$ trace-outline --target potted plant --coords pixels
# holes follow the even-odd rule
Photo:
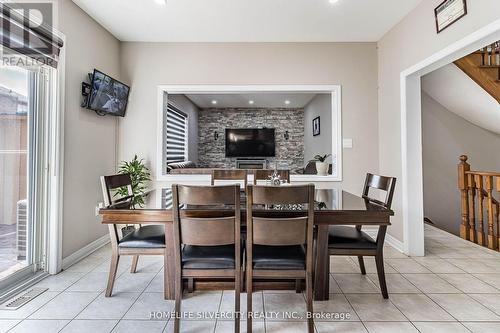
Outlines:
[[[143,159],[138,159],[137,155],[130,161],[123,161],[120,163],[118,172],[121,174],[129,174],[131,178],[132,184],[132,190],[134,198],[133,197],[132,207],[138,206],[143,208],[144,204],[144,199],[146,196],[146,183],[150,181],[150,174],[149,170],[144,163]],[[128,191],[125,187],[117,190],[117,193],[114,195],[126,196],[128,195]]]
[[[315,155],[311,162],[316,162],[316,166],[317,174],[323,176],[327,176],[328,174],[329,165],[326,161],[326,159],[332,154],[327,154],[323,155],[317,154],[319,155]]]

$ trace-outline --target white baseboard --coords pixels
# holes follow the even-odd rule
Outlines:
[[[106,234],[73,253],[62,260],[62,270],[66,269],[72,265],[83,259],[89,255],[110,242],[109,236],[110,235]]]
[[[385,242],[401,253],[404,253],[404,248],[403,243],[391,235],[387,233],[386,232],[385,241]],[[363,229],[370,236],[375,239],[377,235],[378,229],[379,228],[372,227],[368,227]]]

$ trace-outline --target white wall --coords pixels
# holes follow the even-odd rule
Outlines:
[[[95,205],[102,200],[99,176],[114,173],[116,164],[117,118],[108,116],[100,117],[93,112],[80,107],[81,99],[81,82],[85,80],[88,73],[97,68],[119,79],[119,41],[98,24],[71,1],[60,1],[59,12],[60,24],[59,29],[66,35],[65,52],[65,91],[64,114],[64,180],[63,223],[63,258],[75,252],[108,232],[106,226],[100,224],[100,219],[95,216]]]
[[[378,171],[377,116],[377,55],[374,43],[180,43],[148,43],[126,42],[121,44],[122,66],[122,79],[132,85],[131,94],[126,117],[120,123],[119,159],[126,159],[136,154],[149,160],[153,166],[156,162],[157,122],[157,86],[163,84],[172,85],[189,84],[342,84],[343,136],[355,139],[355,148],[344,152],[344,187],[348,190],[357,193],[361,191],[366,171]]]
[[[379,156],[381,173],[398,177],[398,182],[393,204],[395,215],[391,220],[393,224],[389,229],[389,234],[402,241],[403,239],[401,178],[402,173],[401,152],[401,130],[400,79],[400,73],[404,70],[421,61],[467,35],[500,18],[500,11],[495,10],[498,6],[498,0],[468,0],[468,14],[463,18],[439,34],[436,33],[435,27],[434,8],[440,4],[443,0],[424,0],[411,13],[383,37],[378,43],[378,82],[379,86],[378,99]]]
[[[304,163],[307,164],[307,161],[311,160],[316,154],[331,154],[332,150],[332,98],[331,94],[317,94],[304,108]],[[313,118],[320,116],[320,135],[313,136],[312,125]],[[331,163],[331,156],[327,162]]]
[[[463,154],[469,156],[469,162],[474,170],[491,171],[496,172],[500,170],[500,155],[496,153],[500,144],[500,136],[475,125],[453,113],[424,92],[422,96],[422,119],[423,153],[424,191],[424,215],[429,218],[440,228],[459,235],[459,227],[461,222],[460,197],[457,181],[457,165],[459,161],[458,157]]]
[[[168,101],[172,103],[188,116],[188,159],[196,163],[198,162],[198,114],[199,108],[184,95],[178,94],[167,94]],[[166,161],[164,164],[166,170]],[[166,133],[165,128],[163,133]]]

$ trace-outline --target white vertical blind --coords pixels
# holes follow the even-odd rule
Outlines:
[[[166,153],[167,164],[171,163],[187,161],[187,116],[172,104],[168,103],[167,106],[166,119],[167,117],[166,142],[167,146]]]

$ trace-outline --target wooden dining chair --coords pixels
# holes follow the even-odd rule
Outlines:
[[[276,170],[281,180],[286,180],[287,183],[290,183],[290,170],[283,170],[263,169],[258,169],[253,171],[253,184],[256,185],[258,181],[265,180],[269,180],[269,178]]]
[[[240,231],[241,222],[240,209],[240,188],[239,184],[222,186],[189,186],[173,184],[172,188],[173,202],[175,277],[175,309],[176,317],[174,323],[174,332],[179,332],[180,326],[179,316],[183,289],[183,279],[206,278],[234,278],[235,284],[235,332],[239,332],[240,326],[240,313],[241,267],[242,255]],[[199,212],[190,212],[189,205],[193,205],[197,208],[216,205],[228,205],[232,210],[229,215],[217,216],[210,214],[203,215]]]
[[[314,195],[314,185],[286,186],[269,186],[247,185],[247,215],[246,268],[247,312],[252,313],[252,301],[253,279],[299,279],[306,280],[307,311],[312,314],[313,310],[313,292],[312,288],[313,256]],[[271,205],[295,205],[302,204],[307,205],[307,210],[299,211],[292,217],[259,217],[259,208]],[[252,317],[247,315],[247,333],[252,332]],[[308,333],[314,333],[313,320],[308,318]]]
[[[383,298],[388,299],[388,293],[385,277],[383,257],[383,249],[387,226],[379,226],[377,236],[375,240],[371,238],[368,234],[362,231],[362,226],[358,225],[354,227],[350,226],[330,226],[329,231],[329,238],[328,249],[329,255],[352,256],[357,256],[362,275],[366,275],[366,271],[363,256],[374,256],[375,260],[380,287]],[[366,177],[362,196],[368,204],[381,206],[387,209],[391,208],[396,182],[396,178],[376,175],[368,173]],[[385,200],[374,199],[370,194],[370,189],[374,189],[385,192]],[[328,263],[326,267],[330,267],[328,258]]]
[[[161,255],[165,256],[165,228],[161,225],[153,225],[141,226],[119,238],[117,225],[123,224],[118,221],[116,224],[108,224],[112,251],[112,255],[107,287],[105,297],[111,297],[120,257],[122,255],[133,255],[131,273],[136,273],[139,255]],[[109,209],[130,209],[132,205],[134,197],[132,190],[132,182],[129,174],[117,174],[119,175],[101,176],[101,183],[105,207]],[[116,190],[123,187],[127,188],[128,195],[115,199]],[[163,297],[167,298],[167,290],[165,289]],[[166,289],[167,284],[164,280]]]
[[[238,181],[238,183],[242,183],[244,189],[245,187],[246,189],[247,181],[247,171],[242,169],[214,169],[213,171],[212,169],[211,181],[211,185],[217,185],[214,183],[218,180],[224,180],[222,181],[233,180]]]

